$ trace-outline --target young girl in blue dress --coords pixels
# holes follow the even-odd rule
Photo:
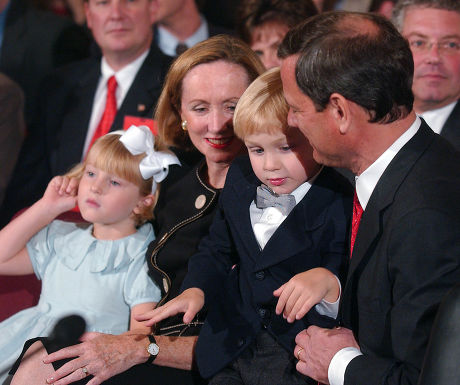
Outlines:
[[[30,338],[49,335],[57,320],[69,314],[79,314],[86,320],[87,331],[119,334],[128,330],[146,328],[133,317],[151,309],[160,299],[160,290],[148,276],[145,258],[147,247],[154,238],[152,225],[145,222],[151,218],[156,200],[157,184],[166,177],[169,165],[180,163],[172,153],[154,151],[154,137],[146,126],[132,126],[126,131],[115,132],[104,136],[94,143],[85,160],[66,175],[53,178],[41,199],[0,231],[0,275],[21,275],[35,273],[42,282],[42,289],[38,305],[15,314],[0,324],[0,384],[4,381],[10,368],[19,355],[25,341]],[[83,219],[89,224],[79,224],[54,220],[60,214],[74,208],[77,203]]]

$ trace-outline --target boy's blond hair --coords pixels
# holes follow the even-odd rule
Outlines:
[[[288,126],[287,119],[289,107],[284,97],[279,67],[275,67],[267,71],[254,80],[249,86],[238,101],[233,118],[234,128],[235,133],[242,141],[248,135],[256,133],[272,133],[277,131],[281,131],[285,132]]]
[[[116,134],[108,134],[97,139],[91,147],[84,161],[71,169],[65,176],[80,179],[83,175],[85,168],[88,163],[110,174],[113,174],[134,184],[139,187],[140,195],[146,196],[152,193],[152,187],[153,177],[145,180],[140,173],[139,164],[146,154],[132,155],[120,140],[120,135]],[[139,214],[133,214],[136,226],[139,226],[148,220],[153,218],[153,211],[159,192],[157,188],[154,194],[155,198],[150,206],[144,206]]]

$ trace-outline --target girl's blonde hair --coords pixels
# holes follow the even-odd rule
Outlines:
[[[81,179],[87,164],[89,163],[93,166],[106,172],[115,175],[132,183],[139,187],[140,195],[146,196],[152,193],[153,176],[145,181],[140,173],[139,164],[146,154],[132,155],[120,140],[120,135],[116,134],[108,134],[97,139],[91,147],[84,161],[71,169],[65,176]],[[153,219],[153,210],[159,194],[159,189],[157,186],[152,204],[148,206],[144,206],[139,214],[133,214],[136,226],[139,226],[148,220]]]
[[[159,139],[169,146],[173,146],[185,150],[192,150],[194,147],[187,133],[181,127],[181,117],[180,112],[181,108],[182,86],[183,80],[189,71],[198,65],[215,62],[220,60],[238,65],[245,69],[250,83],[265,70],[263,65],[258,57],[247,44],[237,38],[227,35],[218,35],[197,44],[186,51],[174,61],[169,70],[165,80],[163,89],[158,102],[155,114],[155,119],[158,123],[159,135]]]
[[[248,135],[256,133],[272,133],[276,131],[281,131],[285,132],[288,127],[287,120],[289,107],[284,97],[282,84],[279,67],[275,67],[265,72],[252,82],[242,95],[237,104],[233,118],[234,132],[242,141]]]

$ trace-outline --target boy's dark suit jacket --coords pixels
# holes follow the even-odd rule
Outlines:
[[[295,345],[294,341],[296,334],[311,324],[332,327],[336,321],[320,315],[313,309],[301,320],[288,324],[282,317],[275,314],[276,299],[272,292],[297,274],[316,267],[325,267],[340,276],[348,257],[348,231],[352,202],[351,185],[333,169],[324,168],[304,198],[296,206],[261,251],[254,235],[250,219],[249,208],[256,195],[256,189],[260,182],[253,173],[247,156],[234,161],[227,175],[225,186],[219,199],[219,206],[208,236],[200,244],[198,253],[192,257],[189,263],[189,270],[182,288],[199,287],[205,292],[208,315],[199,337],[196,349],[197,363],[203,377],[211,377],[233,360],[252,342],[262,327],[275,337],[281,345],[291,352]]]
[[[36,119],[22,148],[14,178],[10,183],[1,214],[1,221],[9,219],[16,211],[31,204],[41,197],[49,181],[53,176],[62,174],[81,161],[82,154],[92,110],[92,105],[100,74],[100,58],[93,57],[61,68],[48,77],[43,84],[40,114]],[[163,85],[163,81],[171,60],[153,44],[149,53],[139,70],[117,114],[110,130],[122,129],[125,116],[133,116],[151,118]]]
[[[440,134],[444,137],[460,152],[460,100],[458,100],[454,108],[443,126]]]
[[[343,292],[341,310],[344,326],[353,330],[363,354],[350,362],[345,373],[345,385],[387,385],[416,384],[436,311],[441,300],[450,288],[460,281],[460,156],[444,138],[435,134],[423,121],[419,131],[399,152],[382,175],[370,199],[362,217],[353,252],[346,285]]]

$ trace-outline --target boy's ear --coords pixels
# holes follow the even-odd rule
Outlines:
[[[142,209],[145,207],[149,207],[153,206],[156,200],[156,198],[154,194],[150,194],[141,198],[138,202],[138,203],[134,209],[134,213],[137,214],[141,213]]]

